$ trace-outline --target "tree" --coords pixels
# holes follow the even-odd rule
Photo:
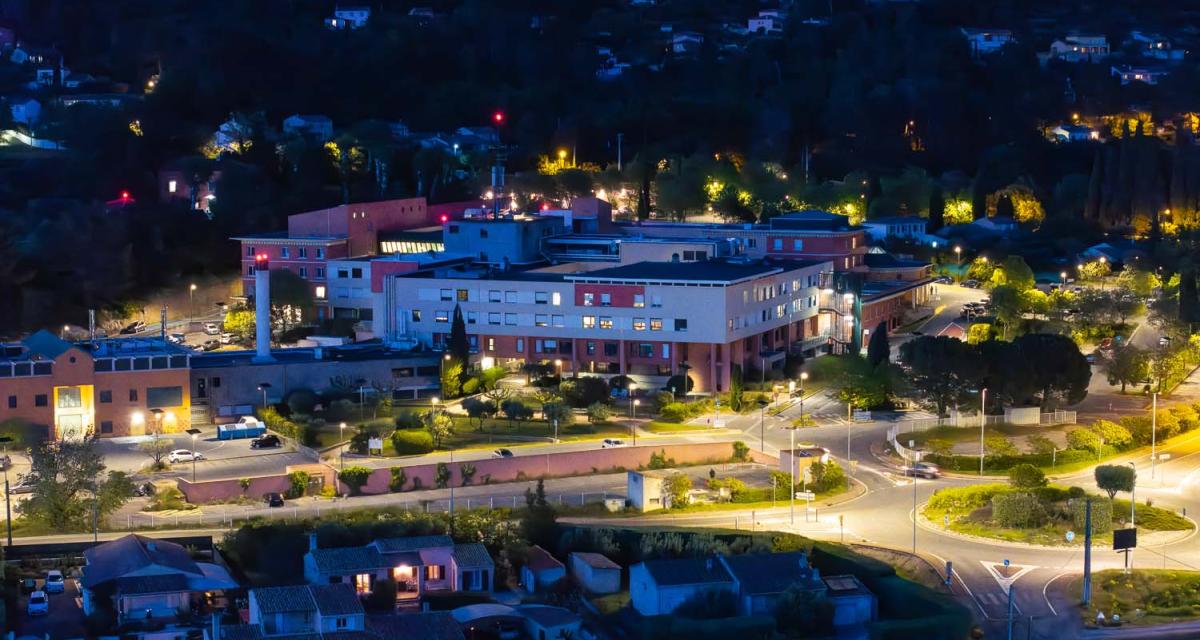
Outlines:
[[[574,423],[574,414],[571,408],[565,404],[560,402],[555,402],[543,406],[543,414],[548,423],[552,423],[557,420],[559,428],[568,427]]]
[[[525,494],[526,510],[522,515],[520,523],[521,537],[533,544],[541,546],[551,546],[556,540],[556,512],[546,498],[544,480],[539,479],[534,490],[526,489]]]
[[[249,340],[253,338],[255,334],[255,314],[253,310],[248,309],[230,310],[225,316],[223,323],[223,330],[234,335],[240,340]]]
[[[1150,358],[1148,352],[1133,345],[1118,346],[1106,355],[1102,355],[1100,362],[1100,369],[1104,372],[1109,385],[1121,385],[1121,392],[1125,393],[1128,384],[1138,384],[1148,379],[1150,375]]]
[[[1127,266],[1121,272],[1117,280],[1117,287],[1132,292],[1138,296],[1145,298],[1153,294],[1156,289],[1162,286],[1162,282],[1154,272]]]
[[[742,368],[740,364],[732,364],[730,370],[730,379],[729,406],[732,411],[737,412],[741,411],[744,405],[743,401],[744,387]]]
[[[1036,489],[1047,485],[1047,481],[1044,473],[1034,465],[1027,463],[1024,463],[1013,466],[1008,472],[1009,484],[1018,489]]]
[[[501,405],[500,409],[509,420],[511,426],[514,422],[518,424],[533,417],[533,410],[517,400],[507,400]]]
[[[32,487],[29,498],[16,507],[23,518],[35,522],[49,530],[61,532],[92,530],[93,521],[103,522],[105,517],[117,509],[133,495],[133,484],[123,472],[108,472],[105,480],[99,480],[105,472],[102,456],[87,442],[63,442],[40,443],[31,451],[31,466],[26,478]]]
[[[1024,259],[1017,255],[1009,255],[993,273],[990,280],[995,285],[1007,285],[1019,291],[1024,291],[1034,287],[1035,279],[1032,269],[1025,263]]]
[[[1118,449],[1122,449],[1132,444],[1133,440],[1132,433],[1122,425],[1106,420],[1098,420],[1089,427],[1106,444]]]
[[[458,397],[461,393],[461,376],[463,368],[461,364],[454,360],[443,360],[443,365],[441,369],[440,376],[441,389],[443,397],[446,400]]]
[[[1078,428],[1072,430],[1067,433],[1067,444],[1069,448],[1099,453],[1099,448],[1101,444],[1100,436],[1090,429]]]
[[[988,305],[989,310],[1004,328],[1003,337],[1007,339],[1010,328],[1021,321],[1025,309],[1024,300],[1019,289],[1006,285],[993,287]]]
[[[477,420],[477,429],[482,431],[484,419],[495,414],[496,409],[494,404],[489,401],[481,400],[477,398],[468,398],[462,401],[462,406],[469,418]]]
[[[984,369],[978,351],[971,345],[947,336],[922,336],[901,345],[902,360],[909,375],[909,381],[925,400],[935,406],[939,416],[946,415],[949,407],[968,400],[970,393],[979,388]]]
[[[289,269],[276,268],[269,271],[272,325],[280,327],[285,331],[313,317],[315,303],[311,284]]]
[[[450,333],[447,344],[447,351],[453,361],[460,364],[460,378],[462,370],[466,368],[470,355],[468,338],[463,314],[460,305],[456,304],[454,309]]]
[[[138,446],[143,452],[150,456],[152,460],[151,469],[154,471],[165,469],[167,465],[164,460],[168,454],[174,447],[174,443],[171,439],[155,437],[143,442]]]
[[[1095,468],[1094,473],[1097,487],[1106,492],[1112,501],[1115,497],[1116,492],[1133,492],[1136,480],[1136,472],[1132,467],[1125,465],[1100,465]]]
[[[887,325],[886,321],[881,321],[875,328],[871,335],[868,344],[868,348],[867,359],[872,367],[877,367],[890,359],[890,348],[887,335]]]
[[[1076,404],[1086,397],[1091,376],[1091,367],[1073,340],[1065,336],[1046,334],[1026,334],[1013,341],[1012,346],[1016,351],[1016,359],[1022,363],[1025,375],[1011,380],[1015,403],[1039,399],[1042,410],[1051,410],[1061,404],[1069,405]],[[1024,397],[1017,397],[1017,390],[1024,391]]]
[[[670,497],[671,508],[680,508],[686,506],[689,502],[689,492],[692,487],[692,483],[691,479],[687,474],[681,473],[675,473],[668,477],[665,482],[663,488],[664,493]]]
[[[422,416],[422,426],[432,439],[435,447],[440,447],[445,439],[451,435],[453,428],[453,422],[451,418],[443,412],[434,410],[426,411]]]
[[[589,423],[599,423],[607,421],[611,415],[611,411],[608,405],[602,402],[591,403],[587,408],[587,415]]]
[[[561,400],[562,399],[557,389],[549,388],[537,388],[532,394],[535,401],[541,406],[543,417],[545,417],[547,406]]]

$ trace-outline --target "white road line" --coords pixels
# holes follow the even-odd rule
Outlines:
[[[1052,604],[1048,597],[1048,593],[1047,593],[1049,585],[1057,579],[1066,575],[1071,575],[1068,573],[1059,573],[1044,584],[1042,594],[1047,606],[1051,611],[1054,617],[1058,617],[1058,612]]]

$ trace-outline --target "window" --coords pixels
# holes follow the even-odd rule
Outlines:
[[[641,343],[637,345],[637,352],[638,356],[644,358],[648,358],[653,357],[654,353],[654,345],[646,343]]]
[[[468,301],[469,295],[468,290],[464,289],[456,289],[456,300],[460,302],[464,302]]]
[[[36,394],[35,397],[35,407],[44,407],[48,406],[48,396],[45,394]]]
[[[57,394],[57,408],[82,408],[81,390],[77,387],[59,388]]]
[[[663,359],[670,359],[670,344],[663,344],[661,350]]]
[[[493,325],[501,325],[501,314],[497,312],[488,312],[488,324]]]
[[[450,289],[439,289],[439,299],[442,301],[453,301],[453,291]]]
[[[525,350],[525,344],[523,338],[516,338],[516,351],[523,353]]]
[[[212,380],[212,387],[216,388],[220,388],[221,386],[221,378],[219,377],[213,377]]]
[[[504,324],[510,326],[517,326],[517,314],[513,313],[504,313]]]
[[[793,251],[803,251],[803,239],[794,239],[792,245],[793,243]]]
[[[101,421],[100,426],[100,432],[103,434],[111,434],[113,431],[113,421]]]
[[[551,302],[553,306],[561,306],[561,294],[558,292],[553,292],[551,295]]]
[[[130,389],[128,394],[129,402],[138,402],[138,389]]]
[[[583,306],[594,306],[594,293],[583,293]]]
[[[445,310],[439,310],[435,312],[435,323],[445,323],[449,322],[449,312]]]
[[[280,248],[280,257],[283,258],[288,258],[290,257],[289,252],[289,248],[285,246],[284,246]]]
[[[254,276],[255,274],[255,267],[251,265],[247,267],[247,276]]]
[[[168,180],[168,192],[174,194],[177,190],[177,180]]]
[[[18,404],[17,400],[17,396],[11,394],[8,398],[8,406],[11,410],[17,408]]]
[[[319,267],[315,269],[315,277],[319,279],[324,278],[325,276],[325,269]]]
[[[661,331],[663,327],[663,322],[661,318],[650,318],[650,331]]]
[[[633,297],[633,307],[638,308],[645,308],[645,298],[644,294],[635,294]]]
[[[307,249],[304,247],[298,247],[297,249],[297,253],[299,258],[307,258]]]
[[[489,290],[488,295],[488,301],[491,302],[498,303],[502,301],[502,295],[501,291],[497,290]]]
[[[327,294],[327,290],[325,286],[319,286],[314,287],[314,294],[315,298],[320,299],[325,299]],[[322,271],[321,269],[317,271]]]
[[[596,343],[593,341],[586,341],[586,355],[594,355],[596,350]]]
[[[552,326],[557,327],[564,327],[565,323],[564,316],[559,314],[555,314],[551,316],[551,320]]]
[[[345,617],[338,617],[335,624],[337,629],[344,629],[348,627],[348,619]]]
[[[426,576],[426,580],[445,580],[445,565],[429,565],[425,567]]]
[[[776,310],[775,317],[778,318],[783,318],[785,314],[786,306],[787,305],[781,304],[776,306]]]
[[[611,306],[611,294],[607,293],[601,293],[600,298],[600,306]]]
[[[601,329],[612,329],[613,325],[612,317],[602,316],[599,319],[599,325]]]
[[[534,299],[535,304],[543,305],[548,304],[549,300],[549,296],[548,292],[540,291],[535,292]]]
[[[548,315],[544,314],[535,314],[535,326],[540,327],[544,327],[548,326],[549,322]]]
[[[505,291],[505,303],[512,304],[517,303],[517,291]]]
[[[748,240],[747,238],[747,246],[750,248],[756,248],[757,244],[757,239],[753,238],[749,238]]]
[[[495,339],[488,336],[486,346],[487,351],[495,351]]]
[[[662,307],[662,301],[661,296],[657,295],[653,295],[651,298],[651,308],[658,308]]]
[[[466,320],[467,324],[477,324],[477,318],[478,314],[474,311],[468,311],[466,314]]]
[[[591,315],[582,316],[582,327],[586,329],[593,329],[596,325],[596,317]]]
[[[316,258],[319,259],[323,259],[325,256],[325,252],[324,248],[318,247],[316,250]]]
[[[370,574],[363,573],[355,575],[355,587],[356,593],[360,595],[369,594],[371,591]]]
[[[644,331],[646,328],[646,322],[645,318],[634,318],[632,322],[633,329],[636,331]]]
[[[448,225],[448,232],[451,234],[458,234],[459,232],[459,226],[457,225]]]
[[[298,274],[300,278],[307,278],[307,271],[306,267],[299,267],[298,270]]]
[[[618,344],[611,342],[605,342],[604,345],[604,356],[618,356]]]
[[[777,251],[781,251],[783,248],[783,239],[774,239],[772,242],[772,246],[773,250]]]
[[[181,386],[173,386],[169,387],[148,387],[146,395],[147,399],[146,404],[148,408],[178,407],[183,405],[183,390]]]
[[[685,318],[676,318],[674,321],[674,330],[678,332],[686,332],[688,327],[688,320]],[[729,322],[732,324],[732,321]]]
[[[99,402],[105,404],[112,403],[112,390],[103,390],[99,392]]]
[[[254,246],[248,246],[247,249],[246,255],[249,257],[253,257],[256,255],[256,251]]]
[[[422,312],[418,309],[413,309],[411,312],[411,321],[415,323],[421,322]]]

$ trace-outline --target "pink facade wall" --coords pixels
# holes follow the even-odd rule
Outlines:
[[[243,492],[238,479],[229,479],[194,483],[182,478],[177,479],[177,486],[189,503],[198,504],[215,501],[227,500],[243,495],[255,499],[261,499],[264,494],[274,492],[282,494],[286,492],[290,486],[290,481],[286,475],[251,477],[249,487]]]

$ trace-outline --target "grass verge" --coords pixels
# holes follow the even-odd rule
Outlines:
[[[1168,570],[1133,570],[1128,576],[1121,569],[1098,571],[1093,577],[1092,603],[1088,608],[1079,610],[1083,623],[1088,626],[1095,626],[1097,612],[1103,612],[1110,622],[1114,613],[1120,615],[1122,623],[1132,625],[1148,625],[1191,620],[1200,617],[1200,572]],[[1071,586],[1072,593],[1078,599],[1083,581],[1075,580]]]

